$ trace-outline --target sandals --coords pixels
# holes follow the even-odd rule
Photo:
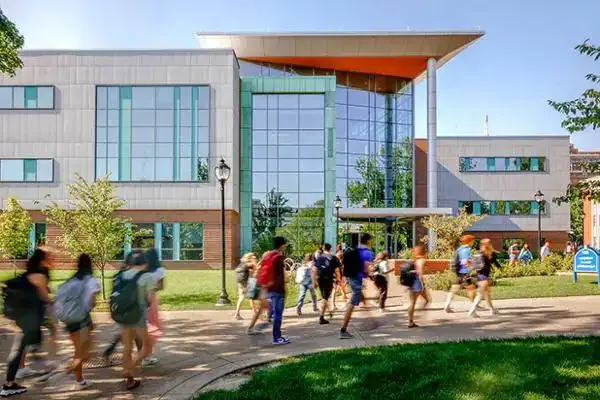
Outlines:
[[[141,384],[141,381],[133,378],[134,377],[129,377],[127,378],[126,379],[126,389],[130,391],[137,389]]]
[[[417,328],[420,326],[418,325],[417,324],[413,322],[414,323],[409,324],[408,327],[409,328]]]

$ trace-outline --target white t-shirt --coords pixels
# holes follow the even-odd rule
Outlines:
[[[101,291],[101,288],[97,279],[90,276],[85,279],[84,284],[85,286],[83,294],[83,300],[85,305],[88,310],[91,310],[91,298]]]

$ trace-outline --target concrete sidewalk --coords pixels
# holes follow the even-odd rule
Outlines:
[[[341,312],[336,313],[330,325],[319,326],[310,306],[304,308],[305,316],[298,318],[292,310],[286,310],[283,326],[285,333],[292,341],[290,345],[279,347],[271,346],[270,330],[259,336],[245,336],[246,321],[234,321],[231,311],[210,311],[166,312],[162,314],[167,328],[155,354],[162,359],[159,365],[141,370],[143,385],[134,393],[125,393],[120,375],[121,367],[90,369],[85,372],[86,378],[94,382],[94,386],[85,392],[69,391],[74,379],[65,377],[41,386],[30,380],[23,383],[29,387],[29,394],[18,398],[33,399],[188,399],[201,388],[220,376],[241,368],[290,356],[332,349],[391,344],[400,342],[443,341],[462,339],[519,337],[528,335],[595,334],[600,320],[600,312],[597,306],[598,297],[581,297],[505,300],[495,302],[501,313],[490,317],[484,310],[477,319],[467,317],[468,302],[463,299],[455,301],[455,313],[447,314],[440,310],[445,294],[434,291],[434,302],[428,311],[417,311],[416,320],[421,328],[407,329],[407,300],[402,290],[394,289],[389,300],[389,311],[384,314],[374,311],[359,310],[354,317],[349,331],[357,337],[353,340],[338,340],[338,332],[343,318]],[[106,314],[95,315],[98,325],[95,343],[104,345],[115,331]],[[6,359],[12,338],[7,321],[0,322],[0,356]],[[72,350],[65,337],[61,334],[61,354],[66,358]],[[6,364],[0,364],[1,373],[5,373]]]

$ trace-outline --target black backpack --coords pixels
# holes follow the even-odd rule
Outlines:
[[[26,274],[21,274],[21,275],[3,282],[2,287],[3,309],[4,314],[7,319],[15,321],[29,312],[35,305],[39,301],[39,297],[35,288],[29,281]]]
[[[414,283],[416,278],[415,269],[415,263],[411,260],[405,263],[401,269],[399,279],[400,284],[407,287],[411,287]]]
[[[359,248],[347,248],[343,254],[343,275],[349,278],[353,278],[363,271],[363,263],[361,258]]]
[[[322,254],[317,260],[315,265],[317,272],[319,278],[326,279],[332,279],[335,273],[335,270],[338,266],[336,262],[337,260],[336,256],[328,254]]]
[[[483,252],[477,251],[471,257],[471,266],[474,271],[478,272],[484,269],[485,265],[485,261]]]
[[[131,279],[127,280],[123,278],[123,273],[122,271],[117,274],[113,280],[113,287],[110,299],[110,307],[112,319],[119,324],[124,325],[133,325],[140,322],[144,314],[144,310],[139,302],[139,299],[137,283],[144,271],[140,271]]]

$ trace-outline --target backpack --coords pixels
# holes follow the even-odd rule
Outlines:
[[[303,264],[297,269],[296,273],[295,282],[298,284],[303,284],[305,280],[306,275],[309,268],[307,265]]]
[[[318,276],[325,279],[332,278],[335,272],[336,265],[336,261],[332,258],[336,256],[330,255],[329,256],[322,254],[318,259],[316,263],[317,271]]]
[[[248,281],[250,273],[247,265],[242,263],[236,269],[237,284],[246,285]]]
[[[137,323],[142,319],[144,312],[140,303],[139,299],[137,283],[139,279],[145,272],[141,271],[135,275],[133,279],[126,280],[123,276],[123,272],[118,272],[113,281],[113,286],[112,293],[110,297],[110,307],[112,319],[119,324],[124,325],[133,325]]]
[[[85,300],[82,298],[85,291],[85,282],[76,278],[72,278],[67,281],[58,287],[54,305],[54,314],[56,318],[67,325],[81,322],[85,320],[89,311],[85,305]]]
[[[343,271],[343,275],[349,278],[353,278],[363,271],[363,264],[359,249],[357,248],[350,248],[350,247],[344,251],[343,256],[343,264],[344,266]]]
[[[6,318],[14,321],[28,313],[39,300],[39,298],[35,288],[29,281],[26,274],[22,274],[18,276],[3,282],[2,287],[3,311]]]
[[[473,270],[478,272],[484,269],[485,265],[484,255],[482,252],[478,251],[471,256],[471,266]]]
[[[451,271],[457,273],[460,267],[460,261],[458,252],[455,252],[454,258],[450,260],[450,264],[449,266]]]
[[[412,286],[416,278],[415,269],[415,263],[411,260],[406,262],[403,266],[400,271],[399,281],[401,285],[408,287]]]
[[[257,279],[257,284],[261,286],[267,286],[273,283],[274,279],[274,262],[279,255],[279,253],[275,251],[269,251],[263,255],[261,262],[260,261],[261,266],[258,272]]]

